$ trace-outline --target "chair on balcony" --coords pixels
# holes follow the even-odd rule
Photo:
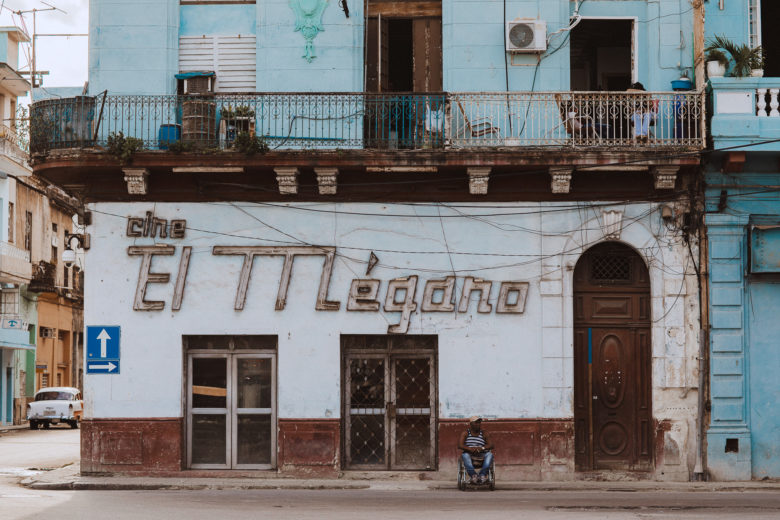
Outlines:
[[[476,138],[488,136],[495,136],[500,138],[501,134],[500,128],[493,125],[492,117],[488,116],[475,119],[470,119],[460,100],[456,97],[452,97],[463,119],[463,125],[459,126],[454,133],[455,139],[472,138]]]
[[[581,114],[584,103],[573,99],[563,100],[561,93],[556,93],[554,96],[561,118],[561,123],[549,131],[548,135],[563,127],[570,138],[577,140],[600,140],[610,134],[610,125],[598,123],[587,113]]]

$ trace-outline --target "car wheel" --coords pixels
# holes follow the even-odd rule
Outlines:
[[[51,423],[48,421],[43,421],[42,424],[43,424],[43,428],[48,430],[49,428],[50,430]]]
[[[71,429],[77,429],[79,428],[79,424],[78,420],[75,419],[69,422]]]
[[[30,420],[29,423],[29,428],[32,430],[37,430],[38,428],[38,422],[35,420]]]

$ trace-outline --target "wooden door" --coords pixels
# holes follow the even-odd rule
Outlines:
[[[650,306],[649,275],[641,257],[626,246],[608,243],[596,246],[584,254],[575,268],[574,324],[575,328],[575,461],[578,470],[604,469],[649,470],[652,466],[652,440]]]
[[[365,88],[367,92],[385,92],[389,90],[389,21],[387,17],[380,15],[376,17],[371,17],[367,19],[367,25],[365,65],[366,69]]]
[[[424,17],[413,19],[413,47],[414,51],[413,62],[413,79],[415,92],[441,92],[443,88],[442,75],[442,24],[441,17]]]

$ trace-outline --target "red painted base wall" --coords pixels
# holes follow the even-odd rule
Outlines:
[[[133,473],[154,474],[181,470],[183,458],[183,436],[182,419],[101,419],[83,420],[81,424],[81,473]]]
[[[93,419],[82,421],[81,469],[83,473],[127,473],[151,475],[174,475],[185,471],[185,438],[181,419]],[[494,440],[497,472],[503,479],[522,480],[574,479],[574,436],[572,420],[524,420],[500,419],[485,421],[484,428]],[[337,477],[341,469],[340,419],[280,419],[278,423],[278,471],[286,476],[309,477]],[[455,475],[459,453],[457,447],[459,436],[466,426],[464,420],[442,419],[439,423],[439,439],[438,474],[430,477],[445,479]],[[200,470],[184,472],[193,477],[218,473]],[[239,472],[221,472],[236,476]]]

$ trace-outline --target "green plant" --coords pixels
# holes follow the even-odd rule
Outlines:
[[[706,59],[707,62],[716,61],[725,67],[729,65],[729,59],[724,52],[718,49],[712,49],[707,52]]]
[[[220,113],[220,114],[223,119],[250,118],[255,116],[255,111],[248,106],[236,106],[234,110],[230,104],[226,107],[222,107]]]
[[[253,155],[257,153],[263,154],[269,151],[269,148],[265,140],[249,132],[239,132],[233,142],[233,148],[242,153],[249,155]]]
[[[743,77],[750,76],[753,69],[759,69],[763,68],[764,62],[763,50],[761,46],[751,47],[746,44],[737,44],[721,34],[707,40],[707,45],[705,49],[709,60],[715,51],[725,51],[730,57],[733,64],[732,75],[735,77]]]
[[[168,150],[173,153],[179,153],[188,152],[193,149],[192,143],[185,141],[177,140],[167,144]]]
[[[132,137],[125,137],[122,132],[108,134],[107,142],[108,152],[119,160],[121,164],[128,164],[132,159],[133,154],[142,149],[143,149],[143,140]]]

